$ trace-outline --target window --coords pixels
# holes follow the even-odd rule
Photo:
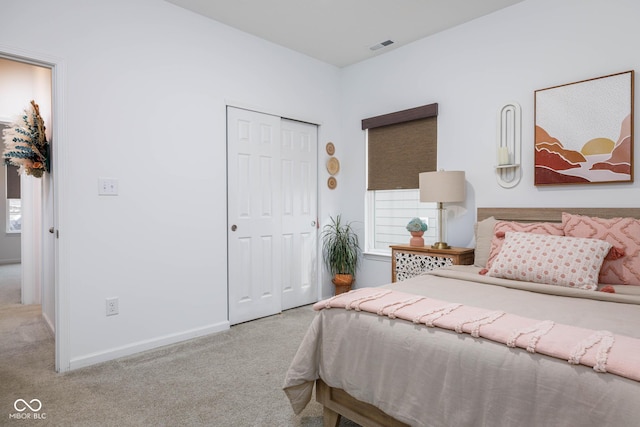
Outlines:
[[[21,232],[21,199],[7,199],[7,224],[6,231],[9,233],[17,233]]]
[[[367,131],[367,179],[365,252],[371,253],[390,254],[389,244],[408,244],[409,235],[405,227],[412,217],[420,216],[430,227],[424,236],[426,242],[437,240],[437,212],[435,203],[423,203],[419,202],[418,173],[436,170],[437,150],[437,103],[362,120],[362,128]]]
[[[21,196],[20,177],[17,172],[18,168],[12,165],[5,165],[6,199],[5,206],[6,204],[6,233],[17,233],[21,232]]]
[[[368,222],[367,235],[370,240],[365,239],[367,244],[367,252],[384,253],[390,253],[389,246],[393,244],[407,244],[410,237],[406,227],[407,223],[414,217],[419,217],[428,224],[428,229],[423,236],[425,242],[437,240],[437,212],[435,203],[419,203],[419,190],[415,189],[408,190],[380,190],[367,192],[367,204],[370,208],[371,215],[367,215]]]

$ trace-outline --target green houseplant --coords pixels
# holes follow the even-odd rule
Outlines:
[[[323,227],[322,237],[321,235],[323,250],[323,260],[327,269],[333,276],[332,281],[336,287],[336,294],[338,294],[349,291],[355,279],[355,274],[359,264],[361,256],[361,249],[359,245],[358,237],[350,222],[344,222],[339,214],[335,218],[330,216],[330,222]]]

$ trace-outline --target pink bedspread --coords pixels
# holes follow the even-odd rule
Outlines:
[[[487,339],[514,347],[522,348],[532,353],[538,353],[565,360],[572,364],[581,364],[591,367],[598,372],[615,374],[640,382],[640,339],[614,334],[605,330],[593,330],[566,325],[547,320],[539,320],[523,317],[500,311],[494,311],[381,288],[361,288],[314,304],[314,310],[334,308],[369,312],[388,317],[402,319],[430,327],[436,327],[469,334],[474,337]]]

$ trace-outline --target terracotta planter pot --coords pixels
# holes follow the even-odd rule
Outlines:
[[[344,293],[350,291],[353,281],[353,276],[349,274],[336,274],[332,280],[335,286],[335,293],[336,295]]]
[[[423,247],[424,245],[424,241],[423,237],[424,231],[414,231],[410,232],[413,237],[410,240],[409,244],[410,246],[419,247]]]
[[[336,285],[335,288],[335,295],[339,295],[350,291],[351,289],[351,285]]]

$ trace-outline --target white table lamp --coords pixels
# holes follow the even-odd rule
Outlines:
[[[438,241],[431,247],[435,249],[447,249],[451,247],[443,240],[443,226],[444,210],[443,203],[464,201],[466,196],[465,179],[465,171],[447,171],[442,170],[431,172],[424,172],[419,174],[420,202],[437,202],[438,206]]]

